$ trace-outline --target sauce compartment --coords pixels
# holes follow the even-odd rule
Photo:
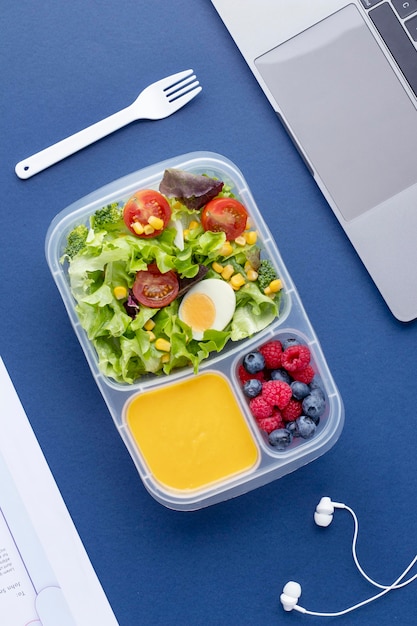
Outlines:
[[[198,509],[247,492],[291,472],[322,455],[335,444],[343,428],[344,416],[342,401],[333,380],[316,336],[276,245],[259,211],[243,176],[232,162],[217,153],[193,152],[151,166],[122,178],[78,201],[57,215],[50,225],[46,239],[46,255],[48,264],[90,368],[116,426],[148,491],[158,502],[172,509],[187,511]],[[113,202],[125,202],[138,189],[157,189],[166,168],[177,168],[223,180],[244,205],[258,234],[258,242],[266,258],[271,260],[283,284],[279,315],[267,327],[240,341],[229,341],[220,352],[212,352],[209,357],[201,362],[197,373],[192,367],[180,368],[167,375],[146,374],[130,384],[106,376],[99,368],[97,354],[79,320],[68,277],[68,264],[61,261],[68,233],[79,223],[88,224],[90,216],[98,209]],[[289,424],[293,419],[275,424],[289,430],[291,442],[283,448],[271,444],[270,436],[251,409],[251,400],[244,391],[240,372],[245,354],[256,352],[271,340],[284,344],[291,338],[308,347],[310,355],[309,367],[313,368],[315,377],[309,384],[322,390],[324,405],[313,429],[309,415],[301,429]],[[265,378],[271,379],[270,367],[265,373]],[[274,419],[279,411],[274,407]]]
[[[219,371],[206,371],[182,380],[149,389],[130,398],[126,404],[125,411],[126,425],[133,444],[137,449],[143,464],[159,485],[168,492],[187,495],[204,491],[216,484],[254,471],[259,462],[260,452],[250,427],[228,380]]]

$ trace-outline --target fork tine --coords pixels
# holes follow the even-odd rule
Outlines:
[[[188,83],[182,82],[177,85],[173,88],[169,90],[165,90],[165,94],[170,102],[199,86],[199,81],[194,79],[194,82]],[[196,77],[191,77],[194,78]]]
[[[181,88],[186,85],[190,83],[191,81],[196,80],[196,75],[193,73],[194,74],[190,75],[186,78],[184,80],[178,81],[168,87],[164,88],[166,95],[169,95],[174,91]]]
[[[188,92],[181,96],[177,97],[170,102],[170,105],[177,110],[184,106],[189,102],[202,91],[202,87],[199,86],[192,90]]]
[[[180,81],[192,75],[194,70],[189,69],[188,70],[182,71],[172,75],[164,78],[160,80],[155,83],[163,89],[168,89],[173,86]]]

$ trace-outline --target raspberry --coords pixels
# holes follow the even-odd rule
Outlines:
[[[287,348],[282,354],[281,362],[283,367],[288,371],[292,373],[292,372],[304,369],[309,364],[311,356],[309,348],[305,345],[295,345]]]
[[[273,412],[273,407],[266,402],[262,396],[258,396],[250,400],[249,405],[251,411],[253,415],[257,420],[267,418],[271,416]]]
[[[277,406],[279,409],[283,409],[289,402],[292,396],[292,392],[291,388],[289,384],[282,381],[271,380],[264,383],[262,387],[261,397],[271,406]]]
[[[238,376],[240,381],[242,385],[246,382],[251,379],[257,379],[263,381],[264,377],[263,371],[258,372],[253,374],[251,374],[245,369],[243,365],[240,365],[238,369]]]
[[[285,422],[295,421],[302,413],[302,403],[292,398],[287,405],[287,406],[282,409],[282,416]]]
[[[315,375],[314,369],[313,369],[311,365],[307,365],[307,367],[306,367],[301,370],[292,371],[291,374],[294,380],[308,384],[312,381]]]
[[[263,355],[265,362],[265,367],[272,370],[280,368],[281,364],[282,346],[281,341],[275,340],[267,343],[259,348],[259,352]]]
[[[271,433],[272,431],[280,428],[284,428],[284,422],[279,411],[275,411],[270,417],[262,418],[257,420],[258,427],[262,430],[266,431],[267,434]]]

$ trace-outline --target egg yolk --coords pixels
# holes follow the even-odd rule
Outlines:
[[[215,320],[216,310],[213,302],[211,298],[205,294],[201,293],[195,293],[189,295],[183,303],[182,312],[183,321],[195,331],[203,331],[212,327]]]

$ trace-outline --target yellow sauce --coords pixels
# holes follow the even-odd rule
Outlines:
[[[181,382],[164,386],[135,396],[128,405],[126,411],[127,424],[133,438],[151,473],[156,480],[170,489],[186,491],[201,489],[221,480],[227,479],[254,467],[258,459],[258,448],[227,380],[218,374],[204,373]]]

